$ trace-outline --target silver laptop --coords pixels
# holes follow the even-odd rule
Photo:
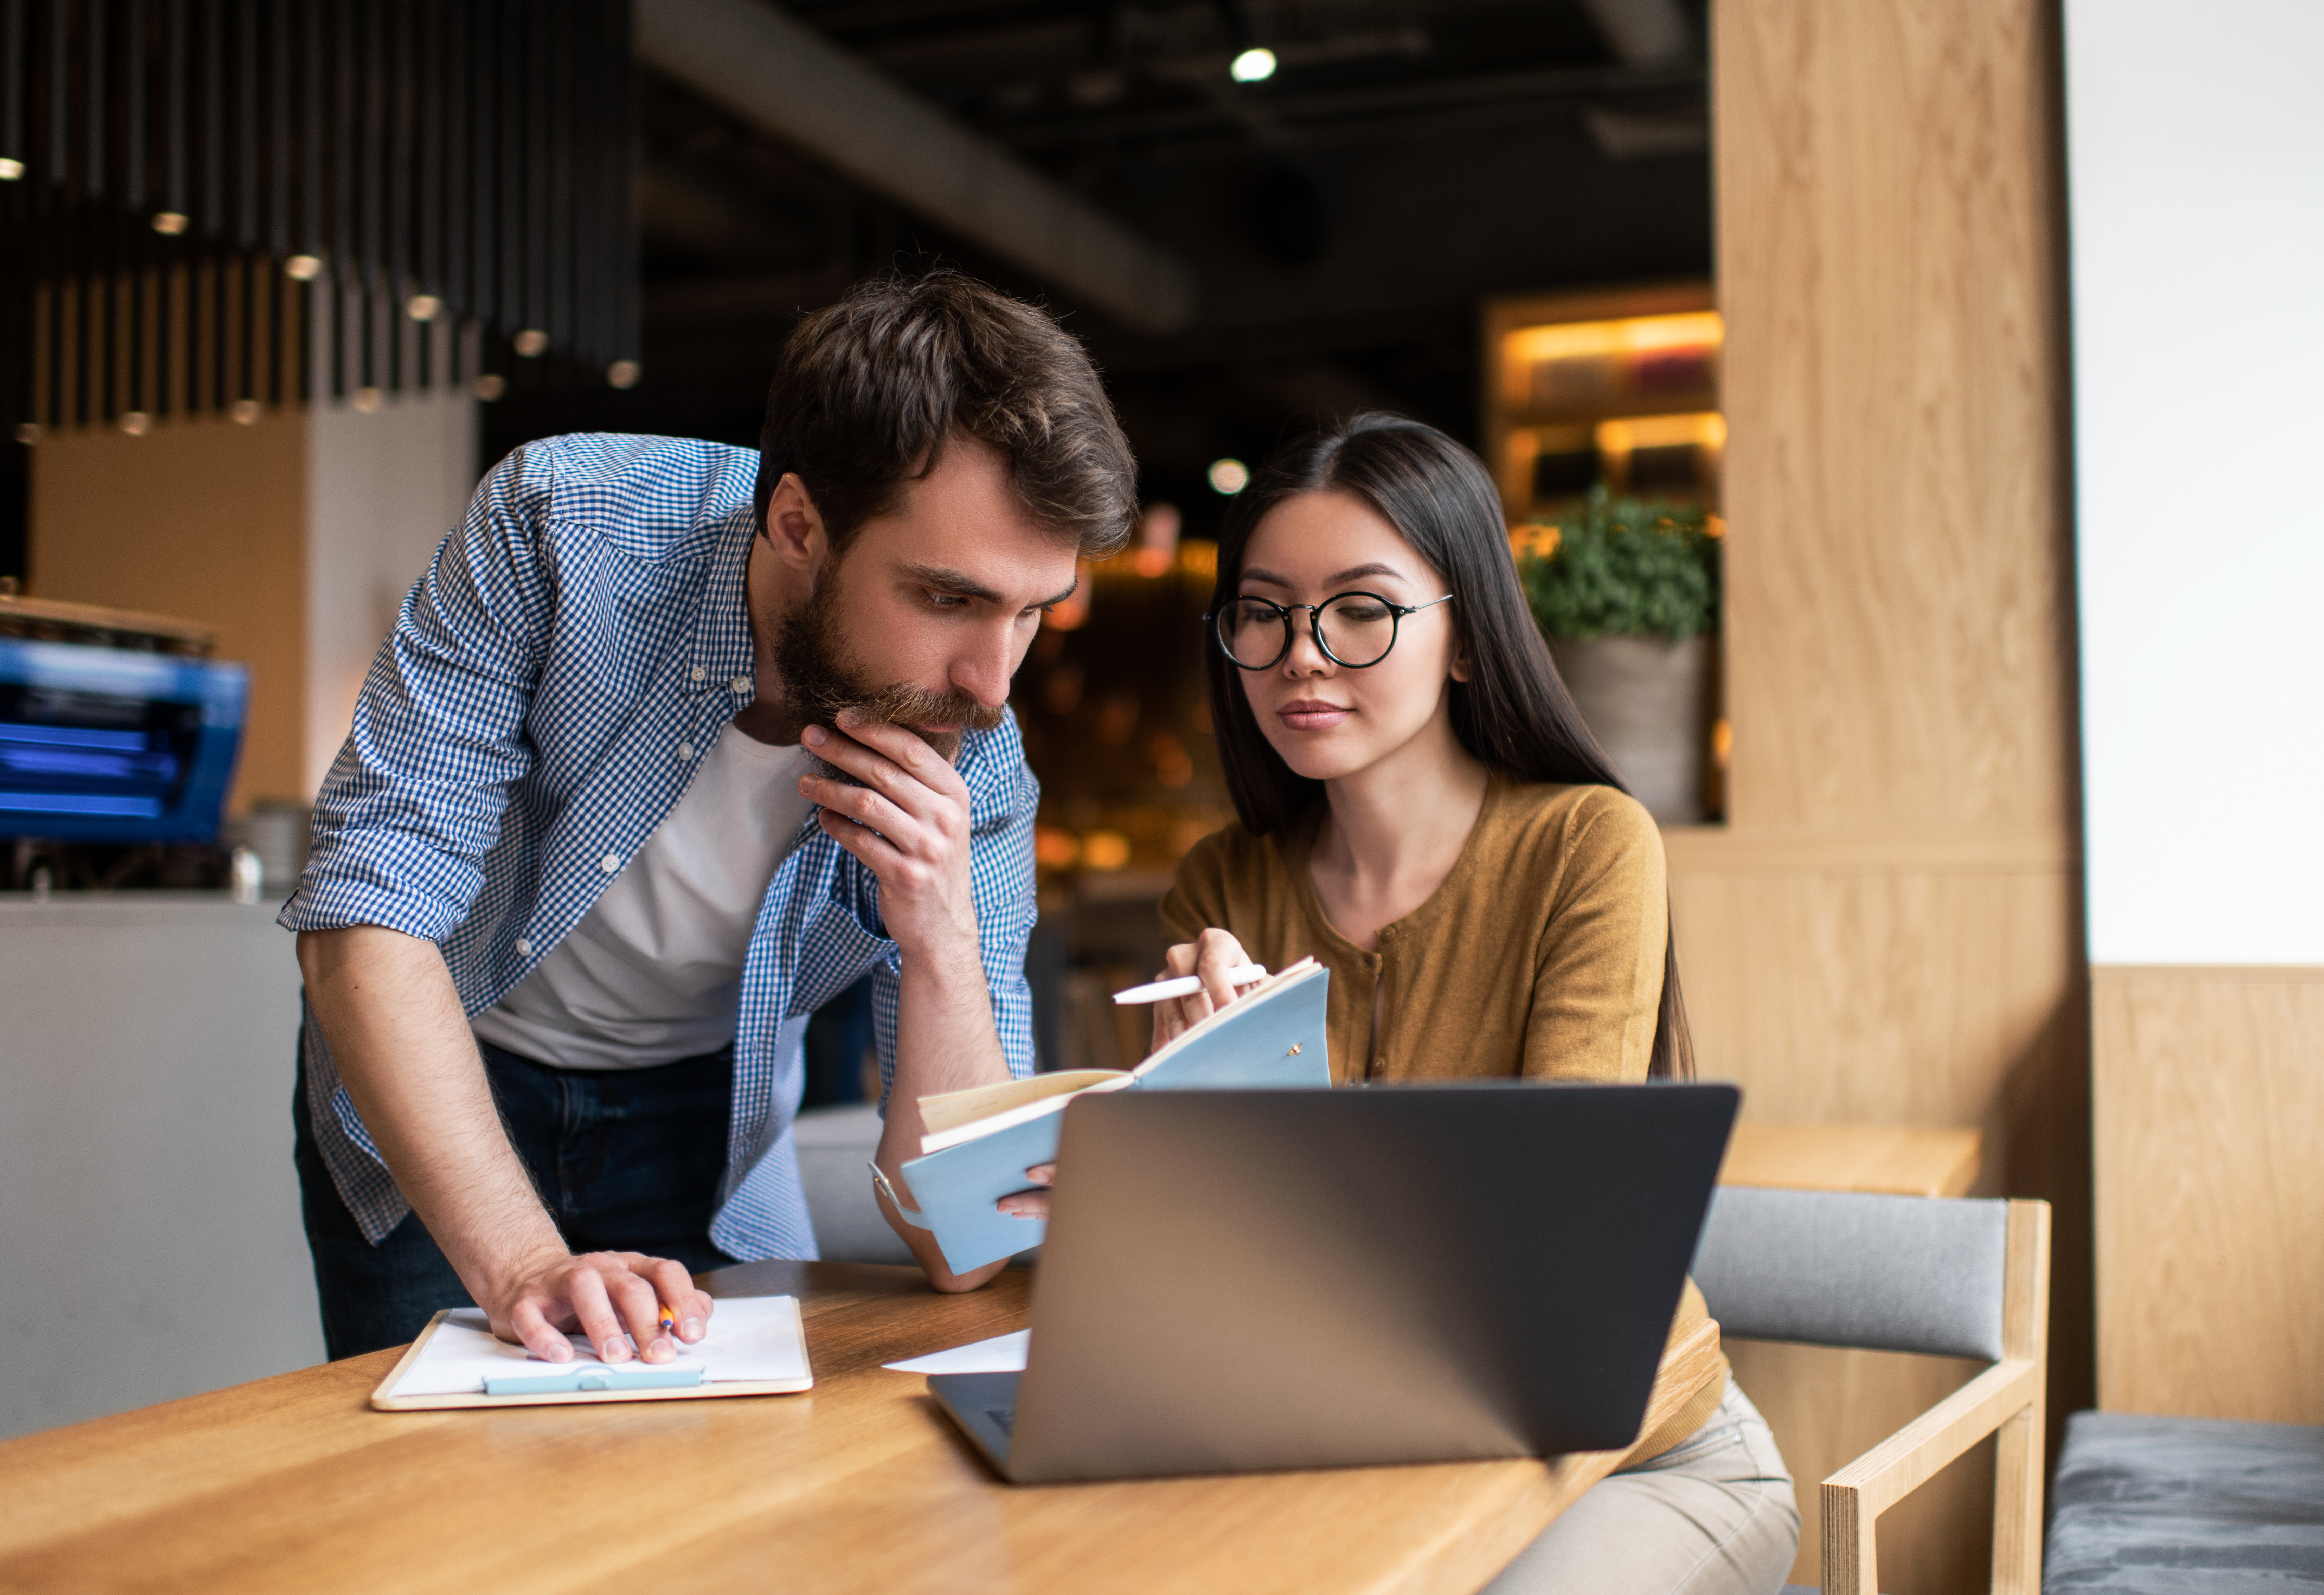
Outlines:
[[[1135,1092],[1084,1095],[1065,1112],[1059,1186],[1035,1283],[1028,1366],[1020,1373],[931,1375],[930,1392],[998,1471],[1019,1482],[1502,1457],[1625,1447],[1637,1438],[1740,1096],[1728,1084],[1586,1085],[1496,1082],[1359,1090]]]

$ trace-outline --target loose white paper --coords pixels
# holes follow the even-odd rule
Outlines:
[[[634,1358],[620,1364],[604,1365],[582,1335],[567,1335],[576,1354],[571,1362],[553,1363],[493,1336],[483,1311],[466,1308],[449,1313],[386,1397],[483,1394],[486,1378],[543,1378],[585,1366],[609,1366],[622,1371],[701,1369],[705,1383],[805,1380],[809,1371],[797,1301],[789,1295],[717,1298],[704,1341],[690,1345],[673,1340],[678,1352],[672,1360],[649,1364]]]
[[[1022,1330],[914,1359],[882,1365],[892,1370],[924,1374],[1022,1371],[1026,1368],[1030,1330]]]

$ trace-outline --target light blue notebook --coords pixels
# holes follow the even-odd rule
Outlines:
[[[1065,1105],[1084,1092],[1124,1089],[1330,1087],[1331,1078],[1326,1036],[1329,970],[1304,959],[1176,1038],[1132,1071],[1074,1070],[922,1099],[927,1153],[901,1168],[919,1212],[904,1211],[905,1219],[933,1232],[951,1268],[964,1273],[1039,1243],[1047,1225],[1000,1213],[994,1205],[1001,1197],[1028,1188],[1025,1169],[1056,1158]]]

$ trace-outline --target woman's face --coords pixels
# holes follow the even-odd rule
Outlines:
[[[1469,679],[1469,665],[1450,603],[1402,617],[1387,657],[1364,668],[1339,665],[1319,650],[1305,608],[1290,618],[1290,651],[1270,668],[1238,670],[1254,717],[1269,742],[1297,775],[1325,781],[1354,775],[1412,743],[1432,723],[1448,715],[1447,684]],[[1286,604],[1315,604],[1349,591],[1370,593],[1401,607],[1428,604],[1451,590],[1383,515],[1356,494],[1334,491],[1301,494],[1280,502],[1261,520],[1245,550],[1237,595]],[[1326,614],[1325,633],[1343,658],[1360,657],[1357,645],[1341,646],[1340,636],[1360,636],[1365,617],[1355,613],[1342,629]]]

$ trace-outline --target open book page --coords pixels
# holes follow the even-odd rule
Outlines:
[[[810,1376],[798,1302],[789,1295],[774,1296],[719,1298],[712,1313],[704,1341],[690,1346],[679,1341],[672,1361],[650,1364],[633,1360],[614,1366],[622,1370],[701,1369],[705,1383],[803,1380]],[[572,1333],[575,1361],[558,1365],[534,1356],[526,1347],[496,1339],[483,1311],[471,1308],[448,1313],[392,1388],[379,1393],[389,1398],[484,1393],[485,1379],[556,1375],[580,1366],[604,1367],[585,1337]]]
[[[1051,1073],[1004,1083],[921,1097],[918,1102],[927,1132],[936,1134],[1048,1097],[1066,1095],[1108,1079],[1123,1078],[1123,1071],[1087,1069]]]
[[[1042,1076],[1019,1083],[1030,1085],[1052,1079],[1075,1082],[1060,1090],[1031,1097],[1002,1111],[951,1126],[923,1137],[922,1152],[927,1154],[978,1139],[1051,1114],[1061,1112],[1070,1099],[1084,1093],[1123,1089],[1135,1082],[1132,1074],[1116,1071],[1092,1070]]]
[[[1252,991],[1181,1033],[1128,1074],[1105,1070],[1070,1071],[920,1099],[920,1106],[928,1131],[921,1140],[924,1156],[1061,1111],[1068,1099],[1085,1091],[1120,1089],[1167,1066],[1180,1056],[1202,1051],[1211,1036],[1277,993],[1325,974],[1323,967],[1308,956],[1268,977]]]

